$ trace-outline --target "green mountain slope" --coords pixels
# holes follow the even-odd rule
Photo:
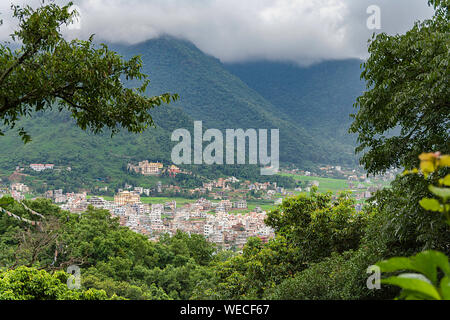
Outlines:
[[[206,55],[189,42],[170,38],[162,38],[131,46],[113,46],[117,51],[128,57],[139,54],[144,62],[144,71],[149,74],[152,80],[152,93],[157,94],[167,91],[179,92],[181,98],[179,105],[195,120],[203,120],[208,127],[223,129],[244,128],[276,128],[280,129],[280,161],[287,163],[294,163],[301,166],[334,163],[354,163],[353,148],[346,145],[344,146],[332,137],[324,137],[304,126],[291,120],[289,116],[279,111],[284,107],[276,100],[270,102],[261,94],[251,88],[235,75],[228,71],[222,63],[216,58]],[[321,84],[316,82],[316,86]]]
[[[0,138],[0,171],[4,174],[10,173],[18,165],[27,166],[31,163],[52,163],[58,166],[70,166],[73,170],[68,178],[85,180],[87,185],[94,180],[106,180],[122,184],[127,177],[124,167],[129,161],[140,161],[147,159],[168,163],[170,159],[171,147],[170,135],[172,131],[180,126],[192,126],[192,120],[179,109],[172,107],[164,107],[159,109],[154,109],[151,113],[158,124],[157,128],[150,128],[140,135],[121,132],[113,137],[107,132],[97,135],[86,132],[76,127],[73,120],[68,113],[59,113],[55,111],[44,113],[35,114],[32,118],[21,121],[20,125],[26,127],[33,139],[30,143],[24,145],[15,132],[8,132],[5,136]]]
[[[144,63],[144,72],[150,75],[151,83],[151,95],[166,92],[178,93],[182,99],[175,105],[166,106],[152,110],[157,128],[151,128],[139,135],[122,132],[111,139],[109,132],[96,136],[78,129],[68,114],[53,112],[37,114],[21,123],[32,135],[33,141],[24,146],[14,131],[0,138],[0,173],[6,174],[12,172],[17,164],[27,165],[31,163],[48,163],[71,166],[77,174],[70,179],[83,179],[87,176],[92,178],[120,180],[126,177],[123,168],[127,162],[148,159],[156,161],[170,162],[170,152],[175,143],[170,141],[171,132],[178,128],[186,128],[192,130],[194,120],[203,120],[205,128],[233,129],[242,128],[271,129],[276,128],[280,129],[280,160],[285,163],[293,163],[303,167],[329,163],[352,163],[354,159],[352,147],[339,141],[332,136],[322,134],[320,128],[322,122],[326,120],[322,115],[302,122],[295,110],[295,104],[287,99],[282,100],[283,87],[286,87],[286,95],[295,98],[295,91],[282,78],[278,79],[280,96],[266,95],[259,86],[251,87],[225,68],[220,61],[203,53],[190,43],[172,38],[161,38],[133,46],[125,46],[115,45],[111,47],[126,57],[133,55],[141,55]],[[324,87],[322,91],[333,97],[332,90]],[[310,85],[320,88],[320,78]],[[247,83],[252,84],[245,76],[241,75]],[[264,80],[271,85],[270,77]],[[319,95],[320,89],[314,92]]]
[[[300,67],[289,63],[271,62],[255,62],[232,64],[227,64],[226,68],[242,80],[274,105],[277,113],[323,139],[333,139],[344,148],[353,148],[355,137],[347,133],[351,120],[349,115],[355,112],[353,105],[357,98],[365,89],[364,83],[360,79],[360,60],[343,60],[341,61],[329,61],[308,67]]]

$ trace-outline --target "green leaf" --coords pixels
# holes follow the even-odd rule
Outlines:
[[[432,185],[430,185],[429,188],[430,192],[431,192],[435,195],[441,198],[445,201],[450,198],[450,188],[439,188]]]
[[[443,211],[443,207],[441,205],[438,200],[434,199],[427,198],[423,198],[419,203],[425,210],[430,211],[441,212]]]
[[[450,275],[450,265],[448,259],[446,255],[437,251],[429,250],[420,253],[413,257],[413,262],[414,270],[422,273],[435,284],[437,284],[437,268],[440,268],[446,275]]]
[[[447,167],[450,166],[450,155],[444,155],[440,157],[439,162],[439,166],[443,167]]]
[[[450,174],[446,175],[443,179],[440,180],[441,184],[442,184],[446,186],[450,186]]]
[[[390,259],[382,261],[376,264],[380,268],[382,272],[392,272],[402,270],[414,270],[410,258],[402,257],[395,257]]]
[[[440,286],[442,298],[446,300],[450,300],[450,277],[444,277],[441,281]]]
[[[424,251],[411,258],[401,257],[397,257],[382,261],[377,264],[380,268],[382,272],[391,272],[403,270],[409,270],[419,272],[432,281],[432,283],[437,284],[437,269],[440,268],[444,272],[446,276],[450,276],[450,265],[447,256],[440,252],[432,250]]]
[[[418,274],[401,274],[403,275],[388,278],[386,279],[382,279],[380,283],[394,285],[406,290],[419,293],[426,298],[434,300],[441,300],[441,296],[435,287],[431,284],[430,284],[429,280],[422,275]]]

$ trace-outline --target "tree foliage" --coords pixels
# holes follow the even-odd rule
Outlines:
[[[78,13],[70,9],[72,3],[62,6],[43,1],[42,5],[36,9],[29,6],[21,7],[13,4],[13,15],[18,21],[19,28],[12,35],[12,40],[22,44],[19,49],[13,50],[6,44],[0,44],[0,116],[6,127],[13,129],[20,118],[30,116],[35,112],[56,108],[60,111],[67,109],[76,121],[78,126],[84,130],[88,129],[97,134],[107,127],[114,134],[122,128],[137,133],[154,124],[149,109],[178,98],[168,93],[153,97],[144,97],[149,81],[146,75],[141,73],[142,61],[138,56],[126,61],[103,44],[97,47],[93,44],[93,35],[87,40],[66,41],[61,32],[62,26],[69,25]],[[126,88],[122,82],[129,80],[142,81],[141,85],[134,89]],[[31,139],[24,128],[18,128],[19,134],[26,143]]]
[[[295,198],[290,198],[286,200],[275,210],[270,212],[266,220],[266,224],[274,228],[277,233],[284,236],[291,245],[296,248],[298,263],[306,266],[311,263],[318,261],[328,256],[333,252],[341,253],[348,250],[357,248],[364,231],[368,218],[368,214],[364,213],[357,213],[354,208],[355,201],[347,194],[342,194],[334,201],[331,194],[320,194],[314,189],[309,195],[302,194]]]
[[[314,190],[308,195],[302,195],[285,200],[281,206],[267,215],[266,224],[275,229],[276,237],[265,244],[258,238],[252,238],[247,241],[242,254],[217,263],[215,267],[217,271],[213,288],[204,288],[202,297],[229,299],[260,299],[266,296],[287,279],[294,277],[315,264],[333,255],[338,255],[348,251],[358,249],[371,214],[366,212],[356,213],[353,207],[354,201],[343,195],[334,201],[330,194],[319,194]],[[361,268],[353,268],[351,276],[355,275]]]
[[[450,23],[449,14],[450,2],[446,0],[433,0],[428,2],[436,8],[435,14],[431,19],[415,23],[414,27],[405,34],[389,35],[382,33],[372,38],[369,47],[370,58],[362,65],[364,69],[361,76],[367,83],[367,91],[357,99],[355,106],[358,110],[349,132],[357,133],[359,145],[356,150],[364,153],[359,162],[371,173],[380,173],[393,166],[411,168],[417,166],[417,156],[424,151],[438,150],[444,153],[449,153],[448,135],[450,128],[450,95],[449,86],[450,64]]]
[[[0,273],[0,300],[107,300],[108,298],[105,292],[101,290],[91,289],[79,291],[69,289],[66,283],[69,275],[62,271],[50,273],[44,270],[39,270],[22,266],[14,270],[10,270]]]
[[[81,269],[81,278],[82,290],[95,289],[105,291],[105,297],[114,298],[118,296],[129,299],[189,299],[198,285],[208,283],[213,277],[214,270],[210,267],[214,260],[215,246],[207,242],[203,236],[195,235],[190,236],[180,231],[171,237],[165,236],[158,242],[151,242],[146,237],[120,225],[117,219],[112,218],[108,211],[95,209],[90,206],[86,213],[79,215],[62,211],[48,200],[27,201],[27,207],[40,212],[44,215],[41,226],[30,226],[0,212],[0,269],[38,268],[51,272],[65,270],[71,265],[78,265]],[[20,216],[26,213],[22,206],[16,202],[2,205]]]

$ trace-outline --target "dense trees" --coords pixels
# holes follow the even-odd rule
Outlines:
[[[108,212],[90,207],[86,213],[79,215],[64,212],[46,200],[26,202],[27,206],[44,214],[39,225],[30,225],[1,213],[0,220],[0,276],[0,299],[101,299],[122,297],[132,299],[367,299],[395,298],[399,292],[398,288],[382,286],[382,290],[370,290],[366,284],[368,267],[378,262],[386,273],[405,269],[421,272],[413,277],[426,276],[430,280],[428,294],[405,285],[405,279],[394,276],[384,282],[403,287],[402,298],[444,298],[448,296],[449,273],[450,233],[447,225],[449,193],[448,157],[435,153],[420,156],[422,175],[399,176],[390,188],[377,193],[365,210],[356,213],[354,201],[344,194],[336,198],[316,191],[285,200],[281,206],[268,214],[266,224],[275,229],[276,237],[265,244],[258,238],[249,239],[241,254],[219,251],[202,237],[179,232],[171,237],[165,236],[158,242],[150,242],[147,238],[121,226]],[[372,55],[364,65],[363,77],[368,83],[368,91],[357,100],[358,111],[351,130],[359,134],[359,151],[367,151],[360,161],[370,173],[381,172],[392,166],[411,168],[419,163],[418,155],[424,151],[437,150],[448,153],[449,143],[448,66],[449,5],[449,0],[430,0],[437,12],[432,19],[417,24],[404,35],[388,36],[382,33],[372,40],[369,50]],[[64,286],[68,274],[61,272],[69,263],[82,266],[82,291],[75,292]],[[23,205],[6,198],[0,201],[0,206],[28,219],[33,218]],[[415,255],[410,258],[382,260],[405,255]],[[425,249],[436,249],[442,252],[428,251],[420,254]],[[443,275],[438,274],[439,267]]]
[[[415,24],[413,28],[404,34],[391,36],[382,33],[371,40],[369,48],[370,57],[364,65],[362,76],[367,82],[367,90],[357,101],[358,111],[350,130],[358,135],[359,146],[356,151],[363,152],[361,162],[369,173],[382,172],[391,167],[411,169],[419,165],[419,155],[423,152],[439,151],[444,154],[450,153],[449,135],[450,127],[449,67],[450,55],[448,40],[450,32],[449,0],[433,0],[428,3],[434,6],[436,12],[432,18]],[[430,248],[448,251],[449,236],[441,219],[435,215],[431,215],[418,205],[421,199],[430,195],[427,182],[416,175],[398,176],[391,188],[378,193],[376,199],[380,208],[385,214],[386,220],[382,225],[385,236],[389,238],[392,245],[401,251],[413,253],[425,248]],[[436,179],[449,169],[444,169],[440,173],[429,179]]]
[[[264,245],[259,238],[250,239],[245,246],[242,254],[228,259],[216,265],[217,271],[214,287],[204,289],[200,297],[234,299],[258,299],[266,297],[281,283],[312,267],[316,263],[335,255],[352,250],[358,250],[368,222],[371,216],[370,212],[356,213],[353,200],[349,199],[345,194],[333,201],[330,194],[317,194],[314,189],[309,195],[303,195],[285,200],[278,209],[270,213],[265,223],[274,228],[277,236]],[[311,286],[316,285],[310,281]]]
[[[61,271],[51,274],[43,270],[38,270],[34,268],[28,268],[23,266],[13,270],[6,271],[0,273],[0,300],[108,300],[106,293],[102,290],[91,289],[79,291],[70,290],[66,284],[69,276],[66,272]],[[118,298],[116,295],[114,299]]]
[[[26,203],[33,209],[43,213],[45,217],[41,226],[31,226],[21,223],[2,213],[0,224],[1,237],[0,246],[3,250],[0,256],[0,268],[14,268],[25,265],[30,268],[42,268],[48,271],[64,270],[70,265],[79,265],[82,269],[82,281],[83,289],[95,289],[104,290],[111,299],[115,295],[131,299],[187,299],[191,297],[196,286],[212,278],[214,272],[210,267],[213,260],[214,247],[201,236],[178,233],[171,237],[163,237],[159,243],[150,242],[147,238],[119,225],[117,220],[111,218],[108,211],[91,209],[81,216],[61,211],[46,199]],[[20,216],[24,211],[18,203],[3,205]],[[34,274],[35,269],[22,269]],[[49,221],[53,221],[54,228],[50,228]],[[46,246],[41,246],[43,238]],[[60,286],[55,281],[54,286]],[[47,223],[48,227],[42,228]],[[38,254],[33,254],[38,249]],[[54,277],[51,273],[48,277]]]

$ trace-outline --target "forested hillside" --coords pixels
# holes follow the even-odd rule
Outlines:
[[[98,136],[78,130],[68,113],[38,113],[20,123],[31,132],[32,142],[25,145],[16,136],[15,130],[8,132],[1,139],[0,169],[5,174],[12,171],[17,164],[42,163],[52,163],[79,168],[91,178],[117,177],[122,171],[123,166],[129,159],[133,161],[147,159],[170,162],[170,152],[175,143],[170,141],[171,132],[179,127],[192,131],[194,120],[202,120],[205,128],[255,128],[280,129],[280,160],[284,163],[292,163],[307,168],[321,164],[338,163],[354,163],[353,148],[347,139],[341,139],[348,123],[349,104],[355,92],[359,90],[360,85],[351,78],[358,72],[354,62],[333,63],[331,71],[321,65],[316,67],[313,76],[299,68],[268,68],[269,73],[265,78],[256,72],[255,77],[266,83],[265,87],[252,84],[249,74],[236,71],[236,67],[229,67],[250,84],[254,90],[228,71],[220,61],[203,53],[190,43],[172,38],[162,38],[133,46],[112,46],[121,54],[128,58],[134,55],[141,55],[144,63],[143,70],[151,76],[150,94],[161,94],[164,90],[180,94],[180,100],[176,105],[158,107],[152,110],[156,125],[139,135],[126,132],[122,132],[112,138],[108,131]],[[335,82],[342,71],[347,75],[339,84],[331,85],[323,83],[325,75],[329,75],[329,82]],[[284,95],[274,89],[279,87],[287,88]],[[286,72],[287,78],[273,75],[278,72]],[[339,132],[340,137],[335,139],[334,132]],[[333,112],[328,112],[328,106],[332,106]],[[309,97],[302,98],[307,92]],[[294,76],[297,81],[290,81]],[[303,88],[302,83],[309,84]]]
[[[355,100],[365,89],[364,81],[360,80],[362,60],[343,60],[341,61],[327,61],[307,67],[303,67],[293,64],[277,62],[254,62],[227,64],[226,68],[242,80],[266,99],[271,102],[280,116],[304,128],[323,139],[328,139],[337,143],[346,151],[352,154],[355,141],[355,137],[347,133],[351,122],[350,114],[356,113],[353,107]]]
[[[291,102],[298,100],[299,95],[296,91],[296,86],[287,87],[286,99],[271,99],[251,85],[232,73],[216,58],[206,55],[189,42],[168,37],[164,37],[133,46],[111,46],[126,57],[141,55],[144,62],[143,70],[151,76],[152,94],[158,94],[166,90],[177,92],[180,96],[179,106],[195,120],[203,120],[206,126],[219,129],[230,128],[280,128],[280,158],[282,162],[306,166],[329,163],[355,163],[353,148],[338,141],[332,135],[334,128],[321,130],[322,127],[327,128],[329,124],[318,121],[308,125],[308,119],[317,112],[319,115],[330,106],[335,110],[342,108],[342,118],[346,118],[345,124],[349,124],[349,112],[355,97],[362,91],[359,79],[360,70],[355,70],[354,64],[336,62],[336,68],[349,75],[339,80],[347,83],[346,87],[352,89],[347,92],[339,87],[324,88],[323,80],[320,76],[310,77],[300,69],[292,69],[290,75],[309,83],[317,92],[323,90],[322,98],[311,105],[305,121],[296,121],[302,115],[308,102],[298,105]],[[274,82],[269,81],[267,86],[285,87],[286,80],[279,76]],[[349,103],[335,103],[335,96],[346,96],[341,100]],[[290,108],[291,114],[282,111]],[[295,113],[297,118],[290,117]]]
[[[68,178],[73,182],[77,179],[81,179],[80,186],[83,182],[87,186],[96,179],[105,180],[111,179],[124,181],[126,177],[126,163],[133,161],[141,161],[145,159],[156,161],[170,161],[171,145],[170,137],[172,131],[180,126],[192,127],[192,121],[181,110],[171,107],[153,109],[152,114],[158,124],[157,128],[150,128],[141,134],[131,134],[123,131],[112,138],[109,132],[97,135],[80,130],[76,127],[73,120],[68,113],[49,112],[36,114],[31,118],[22,122],[28,129],[33,139],[25,145],[13,131],[1,138],[2,152],[0,156],[0,167],[5,175],[12,172],[17,165],[27,166],[31,163],[52,163],[57,166],[70,167],[75,174]]]

